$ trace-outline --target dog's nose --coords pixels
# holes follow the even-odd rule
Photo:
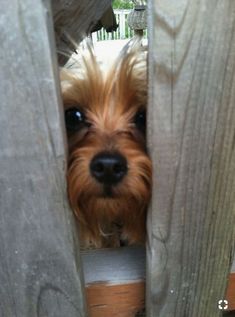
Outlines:
[[[113,154],[105,152],[104,152],[97,154],[92,160],[90,164],[90,170],[92,175],[97,181],[106,185],[114,185],[121,181],[127,172],[127,162],[125,158],[125,157],[118,153]]]

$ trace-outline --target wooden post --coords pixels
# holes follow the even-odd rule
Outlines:
[[[57,67],[52,21],[50,9],[48,5],[49,1],[11,0],[13,1],[2,0],[1,4],[0,19],[0,39],[1,43],[0,56],[0,94],[1,98],[0,131],[0,267],[0,296],[1,300],[0,317],[18,316],[27,317],[45,316],[70,317],[86,316],[86,308],[84,303],[83,286],[79,253],[79,244],[75,234],[75,229],[72,214],[67,204],[65,174],[66,168],[63,115],[59,91]]]
[[[224,299],[227,281],[234,253],[235,187],[235,30],[235,4],[234,0],[220,1],[213,0],[192,1],[178,0],[180,1],[152,0],[149,4],[150,23],[149,28],[150,40],[149,77],[150,81],[149,98],[149,147],[153,160],[154,167],[152,204],[148,219],[147,272],[147,317],[211,317],[221,316],[222,312],[218,306],[218,301]]]

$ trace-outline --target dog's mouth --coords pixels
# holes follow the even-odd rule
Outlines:
[[[117,188],[117,186],[113,186],[112,184],[103,184],[96,193],[97,198],[110,199],[120,199],[122,195],[122,192],[120,192],[120,188]]]
[[[114,189],[113,191],[113,186],[111,185],[105,184],[104,186],[103,184],[102,198],[115,198]]]

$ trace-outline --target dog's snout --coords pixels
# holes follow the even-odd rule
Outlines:
[[[97,181],[106,185],[114,185],[120,182],[126,174],[127,172],[127,162],[125,158],[125,157],[118,153],[113,154],[111,153],[104,152],[97,154],[92,160],[90,164],[90,170],[92,175]]]

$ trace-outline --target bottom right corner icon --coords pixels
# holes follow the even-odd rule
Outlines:
[[[228,303],[229,305],[228,300],[224,299],[222,299],[218,301],[218,309],[224,311],[228,309]]]

